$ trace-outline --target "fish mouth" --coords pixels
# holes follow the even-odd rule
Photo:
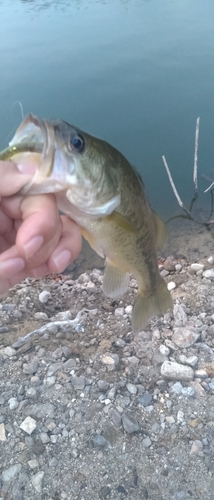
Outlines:
[[[53,168],[54,170],[55,148],[55,133],[52,123],[32,114],[28,114],[18,128],[9,146],[17,150],[20,164],[27,159],[30,164],[34,157],[35,153],[37,154],[36,166],[36,170],[35,174],[29,182],[20,190],[19,194],[32,194],[56,192],[63,190],[65,188],[64,183],[61,179],[52,178]]]

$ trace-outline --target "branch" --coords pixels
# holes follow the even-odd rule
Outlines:
[[[184,205],[178,193],[172,178],[169,168],[164,155],[163,154],[162,158],[167,174],[172,188],[179,205],[180,205],[180,207],[186,211],[184,208]]]
[[[195,140],[194,160],[193,177],[194,186],[195,196],[197,199],[198,195],[198,188],[197,171],[197,167],[198,153],[198,149],[199,131],[200,117],[198,117],[196,121]]]

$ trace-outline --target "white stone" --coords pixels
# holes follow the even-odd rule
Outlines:
[[[184,420],[184,412],[181,410],[179,410],[177,414],[177,421],[178,423],[182,423]]]
[[[6,356],[10,357],[16,355],[16,350],[13,348],[9,346],[8,346],[4,348],[3,351]]]
[[[29,459],[28,464],[31,469],[33,469],[39,466],[39,464],[37,460],[33,459],[31,460],[30,461]]]
[[[205,265],[204,267],[204,264],[200,263],[192,263],[190,267],[191,267],[191,268],[195,273],[199,271],[204,269]]]
[[[171,291],[176,288],[176,286],[175,282],[172,281],[167,284],[167,288],[170,292]]]
[[[213,256],[210,256],[207,260],[210,265],[214,264],[214,260]]]
[[[168,356],[170,354],[170,350],[169,347],[165,346],[166,345],[161,344],[159,348],[160,353],[165,356]]]
[[[37,422],[32,418],[33,417],[27,416],[23,422],[21,423],[20,428],[26,432],[27,434],[31,435],[34,430],[35,430],[37,426]]]
[[[203,277],[207,278],[212,279],[214,278],[214,269],[207,269],[209,270],[205,270],[203,273]]]
[[[175,420],[173,416],[166,416],[166,422],[170,424],[176,423],[175,422]]]
[[[42,312],[36,312],[34,315],[34,319],[37,320],[46,320],[44,321],[48,320],[48,315],[46,313]]]
[[[177,272],[180,272],[182,269],[181,263],[180,265],[179,263],[175,265],[175,268]]]
[[[32,482],[32,483],[35,489],[38,493],[41,493],[42,491],[42,484],[44,476],[44,471],[42,471],[38,472],[34,477],[33,475]]]
[[[17,398],[13,397],[8,400],[9,406],[9,407],[11,410],[16,409],[19,405],[19,401],[18,403]]]
[[[106,354],[102,356],[102,360],[103,364],[112,365],[117,365],[119,361],[119,356],[116,354],[112,354],[106,353]]]
[[[0,441],[7,441],[6,435],[5,432],[5,428],[4,423],[1,423],[0,426]]]
[[[132,305],[128,305],[127,307],[126,305],[125,312],[127,314],[131,314],[132,312],[133,306]]]
[[[116,308],[115,311],[115,315],[118,316],[123,316],[124,314],[124,308],[122,307],[118,308]]]
[[[169,380],[184,381],[189,381],[193,380],[194,374],[194,372],[192,368],[187,366],[181,365],[175,362],[170,361],[166,361],[162,364],[161,369],[161,375],[165,378]]]
[[[192,329],[184,327],[178,327],[174,329],[174,332],[172,336],[172,340],[178,347],[185,348],[192,346],[198,339],[200,335],[197,333]]]
[[[43,290],[39,295],[39,300],[42,304],[46,304],[51,297],[51,293],[49,291]]]
[[[198,357],[193,355],[194,356],[191,356],[187,358],[186,357],[185,364],[192,367],[193,368],[197,365],[198,361]]]

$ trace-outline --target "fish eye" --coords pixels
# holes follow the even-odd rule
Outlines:
[[[68,146],[70,150],[75,151],[79,153],[82,153],[85,147],[85,142],[83,136],[79,134],[75,134],[70,137],[69,140]]]

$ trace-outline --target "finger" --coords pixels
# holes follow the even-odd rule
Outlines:
[[[12,162],[8,162],[0,161],[0,176],[1,180],[0,187],[0,196],[9,196],[13,195],[19,191],[24,185],[32,179],[32,175],[35,173],[35,166],[30,166],[22,169],[22,173],[16,164]]]
[[[72,262],[76,259],[81,250],[82,243],[82,239],[80,229],[75,222],[71,220],[68,216],[61,216],[61,219],[63,226],[61,237],[56,248],[55,249],[47,262],[49,272],[54,273],[63,272],[66,267]]]
[[[23,222],[17,233],[16,245],[20,255],[27,263],[30,268],[37,267],[44,263],[50,256],[54,249],[57,245],[61,234],[62,224],[58,211],[54,195],[48,194],[28,197],[24,198],[21,204],[21,207]]]

